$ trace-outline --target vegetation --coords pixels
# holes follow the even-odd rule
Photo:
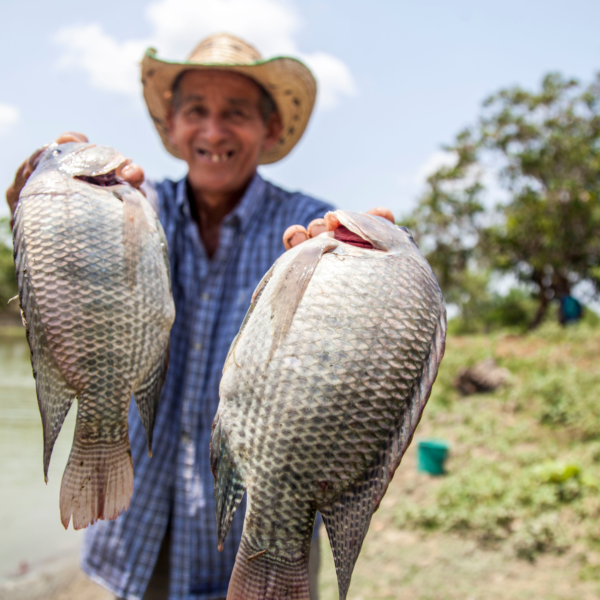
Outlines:
[[[518,87],[502,90],[486,100],[480,117],[475,125],[459,133],[454,143],[446,148],[455,161],[451,166],[442,167],[428,179],[428,189],[408,222],[434,268],[448,302],[457,304],[465,321],[477,320],[487,305],[494,305],[494,299],[489,297],[487,283],[490,272],[509,274],[525,284],[535,297],[537,306],[529,321],[531,328],[543,322],[550,300],[568,295],[576,284],[586,281],[597,295],[600,290],[600,75],[587,87],[557,74],[545,76],[540,91],[532,92]],[[489,208],[491,192],[504,199],[493,208]],[[490,181],[496,181],[499,188],[490,190]]]
[[[563,552],[582,541],[592,554],[600,548],[600,377],[597,370],[597,357],[600,350],[600,329],[583,324],[562,330],[555,324],[547,323],[536,334],[517,338],[503,334],[454,339],[448,348],[460,347],[460,352],[447,352],[428,409],[434,435],[452,439],[454,443],[450,472],[426,503],[416,503],[408,499],[397,506],[396,521],[398,526],[434,531],[454,532],[474,539],[484,547],[508,544],[516,556],[532,560],[542,552]],[[511,384],[492,394],[461,397],[452,386],[452,380],[459,367],[491,356],[512,373]]]
[[[19,314],[18,307],[18,302],[14,301],[9,304],[9,300],[18,294],[14,268],[13,252],[8,218],[0,218],[0,318],[8,316],[11,317]]]

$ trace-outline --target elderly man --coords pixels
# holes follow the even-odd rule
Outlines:
[[[122,170],[122,177],[143,190],[158,212],[168,240],[176,318],[171,334],[171,359],[156,418],[152,459],[147,456],[144,430],[137,415],[130,415],[130,434],[135,476],[134,491],[129,510],[113,522],[99,522],[89,530],[84,543],[82,563],[84,572],[119,598],[157,600],[224,599],[242,531],[244,510],[237,510],[222,553],[218,553],[212,479],[208,456],[211,425],[218,405],[221,370],[229,347],[240,326],[257,283],[283,250],[281,239],[287,249],[326,229],[321,217],[331,206],[304,194],[287,192],[263,180],[257,172],[258,165],[275,162],[287,155],[303,134],[314,104],[316,88],[311,72],[300,62],[287,57],[263,61],[255,49],[234,36],[219,34],[203,40],[184,63],[170,63],[158,59],[150,49],[142,62],[142,81],[149,112],[167,151],[188,163],[188,176],[177,182],[144,183],[143,169],[133,163]],[[20,190],[37,162],[38,151],[20,169],[6,196],[13,210]],[[311,598],[316,597],[315,578],[318,546],[314,542],[311,557]],[[88,141],[82,134],[63,134],[57,141]]]

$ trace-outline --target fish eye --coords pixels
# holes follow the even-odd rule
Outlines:
[[[61,150],[57,149],[55,149],[52,153],[53,156],[57,156],[61,154],[62,152]]]

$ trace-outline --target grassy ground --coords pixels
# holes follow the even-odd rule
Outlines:
[[[434,478],[416,473],[416,442],[410,449],[373,521],[355,570],[349,599],[521,599],[525,598],[564,599],[598,598],[600,594],[600,369],[600,330],[583,325],[563,330],[550,323],[532,335],[516,336],[501,334],[449,338],[444,362],[415,440],[426,437],[446,439],[453,445],[446,477]],[[458,369],[491,357],[512,373],[509,384],[495,393],[461,397],[451,385]],[[328,541],[324,538],[323,600],[338,598]]]
[[[348,600],[484,600],[589,600],[600,598],[600,369],[600,329],[579,326],[563,330],[549,323],[533,334],[518,336],[499,334],[448,338],[446,357],[414,442],[373,520],[354,573]],[[461,397],[451,386],[458,369],[491,356],[511,373],[509,384],[494,393]],[[435,478],[416,472],[416,442],[423,438],[442,438],[452,444],[447,476]],[[79,575],[52,600],[106,600],[107,595]],[[321,600],[337,600],[337,584],[327,537],[322,536]]]

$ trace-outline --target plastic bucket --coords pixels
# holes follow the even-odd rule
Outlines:
[[[443,475],[445,472],[444,465],[447,458],[450,446],[449,443],[439,440],[421,440],[418,444],[418,470],[433,475]]]

